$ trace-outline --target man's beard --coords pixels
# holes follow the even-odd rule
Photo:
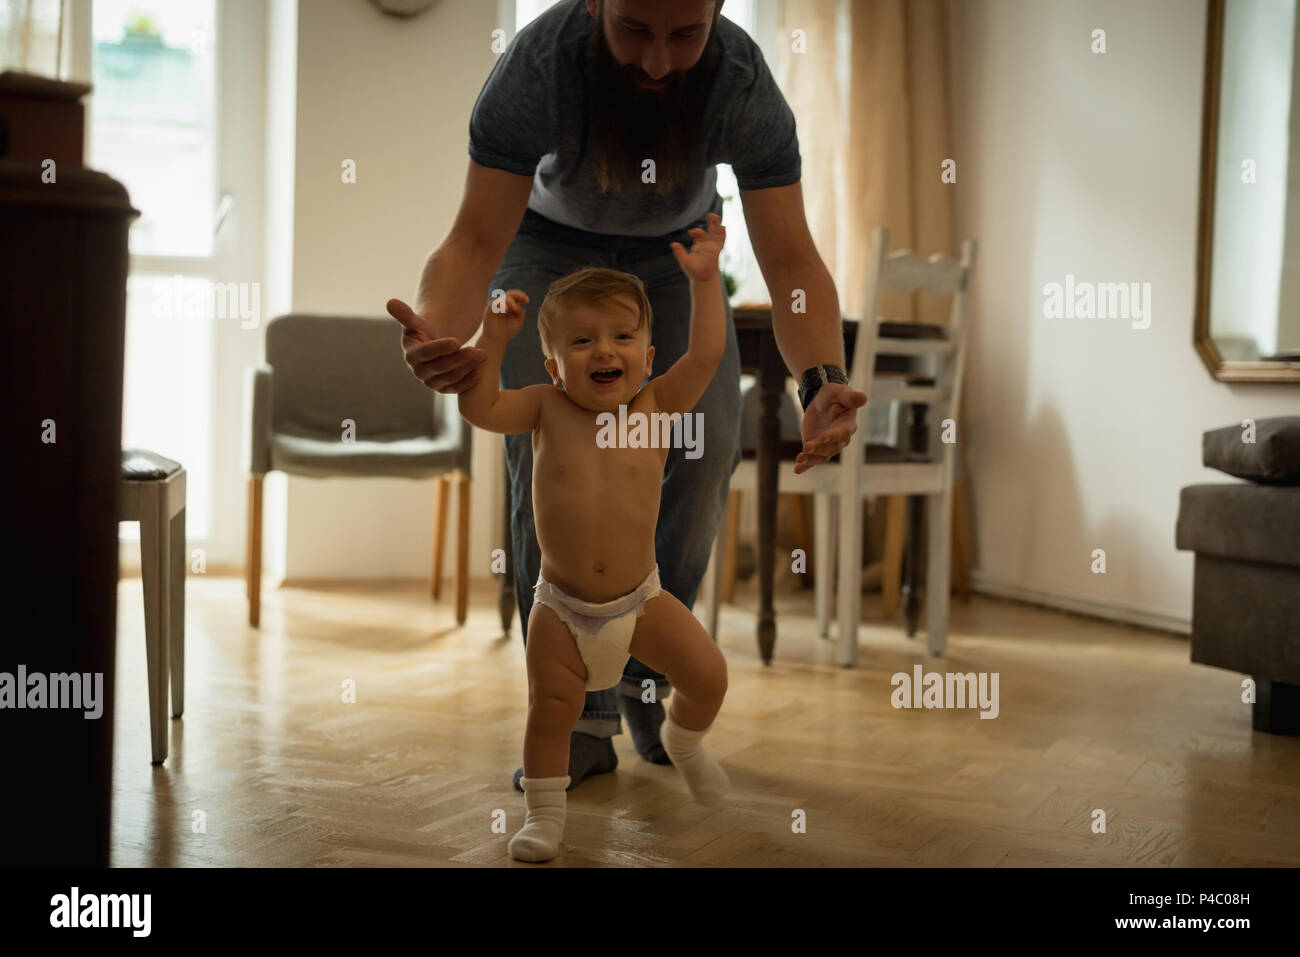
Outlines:
[[[605,192],[639,189],[662,195],[685,187],[695,153],[701,150],[704,109],[720,57],[715,29],[711,29],[707,44],[698,62],[687,71],[669,71],[664,89],[650,90],[637,87],[635,79],[644,75],[639,64],[621,66],[614,58],[605,39],[602,17],[594,17],[585,60],[588,100],[588,135],[600,187]],[[643,182],[645,159],[654,161],[655,182]]]

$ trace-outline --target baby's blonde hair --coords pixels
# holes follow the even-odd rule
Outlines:
[[[644,326],[650,329],[652,321],[652,310],[642,281],[635,275],[604,267],[584,267],[551,283],[538,314],[538,329],[542,350],[547,359],[553,357],[550,341],[552,323],[563,307],[578,304],[605,304],[618,297],[630,299],[635,306],[638,330]]]

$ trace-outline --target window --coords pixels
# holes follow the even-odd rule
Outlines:
[[[217,129],[215,2],[204,0],[95,0],[92,9],[91,74],[94,90],[88,101],[87,163],[124,183],[134,207],[142,212],[130,229],[131,273],[128,277],[122,447],[143,447],[182,462],[187,471],[187,538],[208,539],[212,526],[213,316],[207,307],[215,264]],[[119,526],[123,540],[138,540],[139,525],[129,522]]]
[[[134,254],[181,256],[210,256],[213,248],[215,151],[214,0],[142,3],[137,0],[96,0],[94,4],[93,95],[91,99],[89,153],[93,164],[123,182],[141,216],[130,228],[130,251]]]

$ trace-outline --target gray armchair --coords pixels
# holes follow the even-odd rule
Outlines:
[[[1255,419],[1203,433],[1202,463],[1246,482],[1190,485],[1181,489],[1175,547],[1194,552],[1192,626],[1190,656],[1192,661],[1249,675],[1256,681],[1251,724],[1257,731],[1300,736],[1300,416]]]
[[[258,626],[260,615],[262,481],[272,470],[312,477],[395,477],[437,479],[431,590],[434,600],[441,597],[442,561],[449,479],[458,485],[457,563],[455,577],[457,623],[466,620],[468,585],[468,524],[472,430],[460,417],[453,397],[430,391],[412,376],[401,355],[401,327],[387,319],[290,314],[271,319],[266,328],[265,364],[250,368],[246,374],[248,511],[246,575],[250,625]]]

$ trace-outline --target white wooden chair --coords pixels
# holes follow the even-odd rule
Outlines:
[[[977,246],[973,240],[963,242],[960,262],[939,254],[926,261],[907,249],[887,255],[888,229],[876,228],[866,275],[867,318],[860,321],[849,369],[851,387],[868,395],[868,405],[858,411],[858,428],[837,461],[795,475],[786,460],[779,471],[778,492],[812,494],[815,502],[814,559],[818,634],[827,637],[836,524],[839,528],[837,663],[848,667],[857,663],[857,628],[861,614],[861,572],[863,501],[866,496],[926,495],[929,503],[926,629],[930,654],[940,655],[946,647],[949,593],[954,445],[942,442],[945,419],[957,421],[966,347],[965,298]],[[891,338],[878,335],[883,283],[904,293],[920,289],[932,295],[953,297],[946,338]],[[897,452],[882,456],[879,449],[865,445],[867,410],[873,403],[892,401],[930,406],[929,451],[920,455]],[[910,385],[904,378],[875,378],[876,355],[933,356],[939,365],[932,385]],[[720,533],[715,541],[708,611],[711,630],[716,639],[725,536]],[[733,487],[756,488],[756,462],[742,460],[733,476]],[[849,469],[842,463],[860,463]]]

